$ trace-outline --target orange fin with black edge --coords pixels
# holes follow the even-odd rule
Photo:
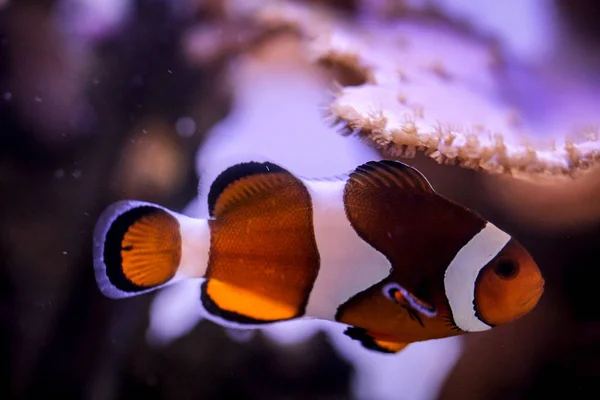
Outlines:
[[[258,325],[300,317],[304,313],[310,291],[318,273],[320,261],[314,234],[311,199],[308,190],[300,179],[278,165],[267,162],[248,162],[235,165],[222,172],[212,184],[208,195],[209,223],[211,234],[211,248],[205,282],[202,286],[201,302],[211,318],[225,325]]]
[[[425,193],[434,193],[434,190],[426,178],[416,169],[406,164],[397,161],[388,160],[370,161],[359,166],[350,174],[349,179],[363,186],[370,185],[382,188],[400,188]]]
[[[382,349],[385,351],[384,352],[393,354],[397,353],[401,351],[406,347],[409,345],[406,343],[400,343],[380,340],[374,339],[374,342],[378,349]]]
[[[382,353],[394,354],[399,352],[409,345],[409,343],[401,343],[377,339],[372,336],[364,329],[356,327],[349,327],[344,332],[344,334],[354,340],[358,340],[364,348],[374,351]]]
[[[350,175],[344,190],[344,206],[350,223],[360,238],[384,255],[391,262],[395,278],[408,290],[414,292],[416,288],[432,286],[432,282],[444,272],[458,250],[469,242],[487,223],[483,218],[460,205],[436,193],[425,177],[413,167],[394,161],[375,161],[366,163],[356,168]],[[406,297],[412,301],[413,308],[426,311],[427,303],[420,304],[415,298]],[[431,301],[430,297],[420,300]]]
[[[112,298],[121,298],[134,296],[154,290],[174,281],[180,264],[182,253],[182,238],[179,221],[176,214],[162,207],[150,203],[134,201],[121,201],[111,205],[103,212],[96,225],[94,233],[94,265],[96,280],[100,289],[105,296]]]

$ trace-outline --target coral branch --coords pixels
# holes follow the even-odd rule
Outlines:
[[[549,132],[530,121],[525,113],[505,98],[507,82],[507,64],[499,41],[488,35],[478,34],[474,28],[465,22],[451,20],[433,7],[413,11],[404,1],[391,18],[373,15],[369,18],[351,18],[323,7],[290,2],[272,1],[236,17],[248,21],[257,29],[291,28],[305,38],[306,58],[327,70],[336,82],[331,101],[324,106],[324,116],[343,133],[363,137],[392,157],[413,157],[419,150],[439,162],[526,178],[538,178],[542,176],[576,176],[600,160],[600,136],[597,125],[591,124],[578,129],[582,121],[568,121],[569,115],[564,116],[565,123]],[[561,111],[543,110],[547,115]]]

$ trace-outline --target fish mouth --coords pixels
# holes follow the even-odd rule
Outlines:
[[[541,298],[543,294],[544,290],[544,282],[541,283],[541,284],[532,291],[526,300],[522,302],[520,306],[525,309],[531,308],[529,306],[535,305]]]

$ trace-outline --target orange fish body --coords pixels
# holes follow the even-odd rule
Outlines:
[[[208,197],[209,219],[190,218],[157,205],[135,201],[124,201],[113,204],[100,217],[95,230],[94,262],[97,282],[101,291],[110,298],[129,297],[155,290],[183,279],[204,278],[200,302],[209,319],[226,326],[249,327],[304,317],[326,319],[349,325],[345,333],[368,349],[392,353],[400,351],[409,343],[484,330],[512,321],[533,309],[542,295],[544,282],[536,263],[525,249],[507,234],[471,211],[435,193],[425,178],[415,169],[400,162],[380,161],[366,163],[347,175],[330,179],[306,179],[297,177],[276,164],[251,162],[236,165],[224,171],[212,184]]]

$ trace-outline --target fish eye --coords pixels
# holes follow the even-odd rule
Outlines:
[[[398,301],[396,295],[397,292],[401,292],[403,288],[398,284],[396,283],[387,283],[382,289],[383,294],[389,299],[397,303],[398,303]]]
[[[519,271],[519,267],[517,263],[510,259],[505,258],[499,260],[494,267],[494,271],[497,276],[503,279],[513,279],[517,275]]]

